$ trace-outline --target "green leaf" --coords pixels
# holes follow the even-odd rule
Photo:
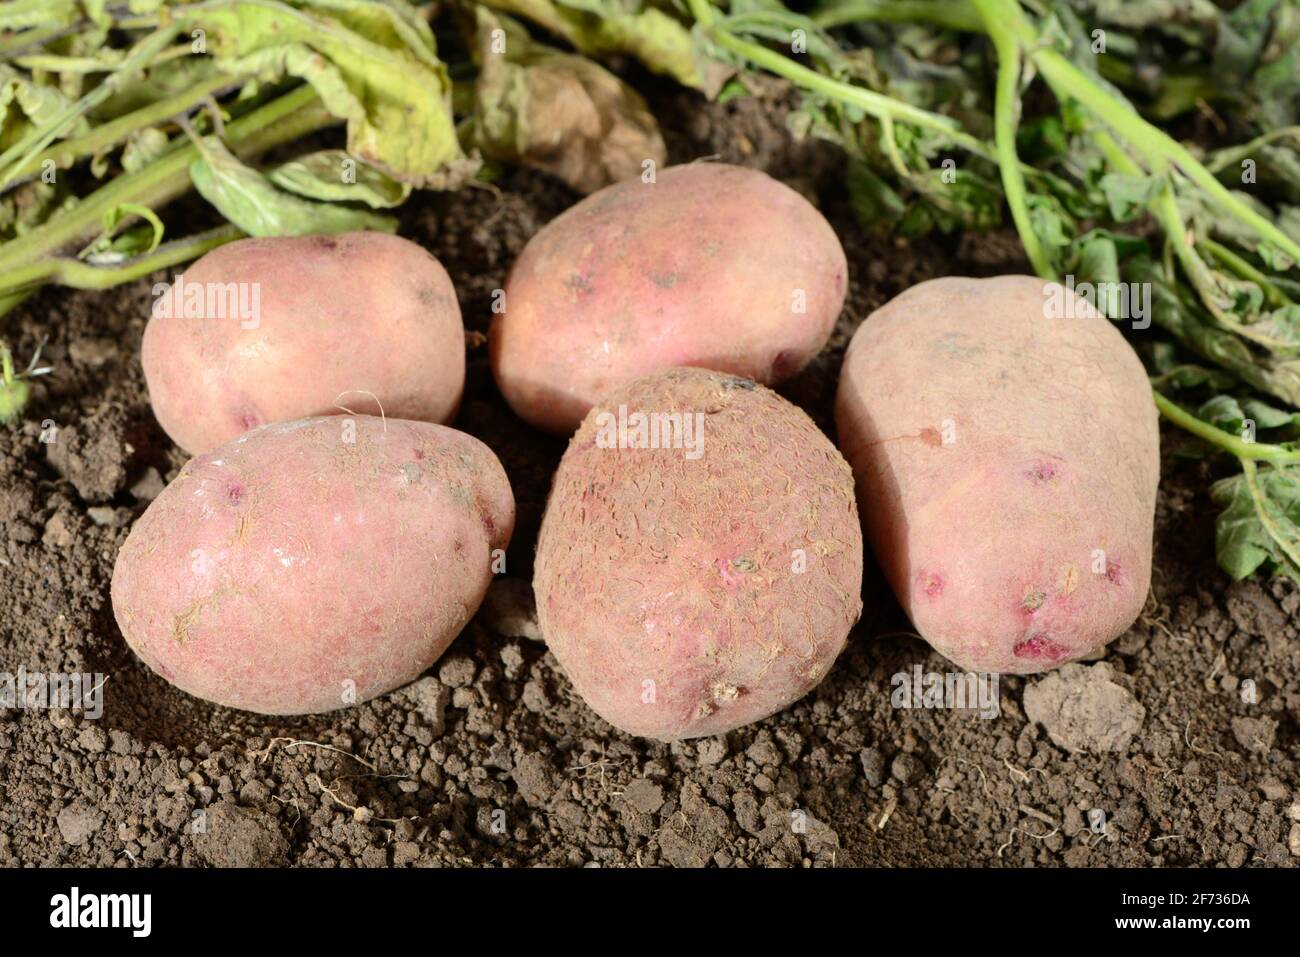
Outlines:
[[[1295,264],[1291,257],[1276,247],[1266,243],[1259,243],[1255,251],[1267,268],[1280,272],[1289,271]]]
[[[698,55],[690,29],[674,17],[641,0],[487,0],[484,5],[525,19],[564,39],[582,53],[596,57],[622,53],[634,56],[653,72],[669,76],[681,83],[701,90],[710,95],[717,93],[728,74]]]
[[[1120,281],[1119,253],[1116,241],[1111,237],[1094,230],[1075,241],[1076,257],[1075,273],[1077,282],[1083,282],[1095,284]]]
[[[1235,578],[1242,579],[1260,570],[1283,574],[1300,581],[1300,474],[1294,467],[1257,466],[1252,462],[1243,462],[1244,473],[1218,482],[1211,489],[1212,501],[1224,508],[1216,523],[1216,550],[1221,567]]]
[[[1251,397],[1239,400],[1229,395],[1218,395],[1204,403],[1198,411],[1197,416],[1223,430],[1253,440],[1253,434],[1263,430],[1271,430],[1294,425],[1300,417],[1295,413],[1275,407],[1257,398]],[[1253,431],[1246,428],[1247,422],[1253,424]]]
[[[0,5],[0,30],[17,30],[29,27],[52,26],[74,26],[80,14],[80,0],[13,0]]]
[[[343,150],[325,150],[305,155],[281,165],[266,174],[268,180],[279,188],[306,198],[330,202],[359,202],[376,209],[397,207],[410,196],[411,185],[394,180],[378,169],[355,159]]]
[[[1259,105],[1262,127],[1277,128],[1294,125],[1300,118],[1300,11],[1293,2],[1277,6],[1274,31],[1247,93],[1248,98]]]
[[[1197,417],[1210,423],[1223,430],[1235,433],[1240,431],[1240,427],[1245,417],[1245,413],[1236,399],[1226,395],[1219,395],[1204,403],[1197,412]]]
[[[1113,173],[1108,173],[1102,179],[1100,185],[1105,194],[1113,218],[1120,223],[1130,222],[1142,214],[1153,200],[1159,196],[1164,187],[1164,180],[1160,177],[1136,177]]]
[[[1070,236],[1074,230],[1068,214],[1054,198],[1043,194],[1029,194],[1026,199],[1034,230],[1043,244],[1050,248],[1059,248],[1069,246]]]
[[[1230,14],[1221,18],[1218,25],[1212,72],[1228,89],[1244,89],[1255,70],[1271,31],[1271,18],[1279,0],[1245,0]]]
[[[428,25],[409,4],[355,0],[209,0],[201,4],[170,7],[175,20],[186,28],[203,28],[208,52],[226,72],[238,75],[252,74],[266,82],[293,75],[310,83],[330,112],[346,121],[349,153],[404,183],[441,188],[458,186],[472,174],[474,165],[461,152],[451,111],[451,85],[445,66],[438,60],[433,35]]]
[[[735,100],[747,98],[752,95],[746,86],[737,79],[733,78],[726,82],[715,98],[715,102],[719,104],[725,104]]]
[[[18,420],[30,397],[30,386],[23,376],[14,372],[12,355],[6,343],[0,340],[0,424],[8,424]]]
[[[131,203],[125,203],[109,211],[103,218],[103,233],[82,251],[81,258],[92,258],[98,254],[110,253],[114,255],[131,256],[152,252],[161,242],[165,232],[165,227],[157,215],[150,208]],[[142,221],[135,226],[136,219]]]
[[[1236,378],[1222,370],[1209,368],[1192,364],[1184,364],[1172,368],[1155,378],[1160,385],[1176,390],[1187,390],[1203,387],[1214,390],[1231,388],[1238,384]]]
[[[38,83],[4,63],[0,63],[0,131],[6,140],[17,140],[19,124],[38,128],[50,125],[73,107],[73,101],[56,86]],[[61,138],[84,134],[89,128],[89,121],[83,115],[63,131]]]
[[[911,175],[907,180],[921,195],[934,212],[936,225],[945,233],[959,228],[981,231],[994,228],[1001,223],[1002,197],[1000,189],[993,181],[962,168],[938,169],[927,168],[922,172]]]
[[[1067,155],[1070,145],[1060,117],[1056,116],[1048,116],[1024,122],[1017,131],[1017,147],[1019,155],[1028,162],[1046,164]]]
[[[1231,372],[1249,387],[1274,396],[1292,405],[1300,406],[1300,360],[1294,357],[1267,354],[1252,348],[1239,335],[1220,326],[1210,317],[1191,291],[1184,287],[1172,287],[1150,259],[1139,257],[1125,264],[1125,276],[1128,281],[1149,283],[1152,291],[1152,312],[1154,324],[1174,336],[1182,346]]]
[[[191,165],[190,174],[197,191],[229,221],[251,236],[305,235],[335,233],[365,229],[394,232],[397,224],[393,219],[334,204],[312,202],[279,190],[266,177],[243,164],[215,137],[198,140],[202,156]]]
[[[906,205],[896,192],[860,158],[851,156],[847,165],[847,186],[851,207],[857,221],[866,230],[879,232],[900,221],[906,210]]]
[[[733,35],[764,40],[778,46],[791,47],[793,37],[800,36],[802,53],[828,74],[840,76],[847,72],[847,64],[839,45],[831,36],[808,17],[788,9],[777,0],[731,0],[730,14],[722,19],[723,27]]]
[[[69,195],[63,179],[53,185],[39,180],[33,180],[18,187],[3,196],[4,206],[0,208],[0,228],[6,236],[22,236],[37,228],[60,209],[69,208],[77,203],[76,197]]]
[[[1237,476],[1228,482],[1215,487],[1214,500],[1225,508],[1216,519],[1216,553],[1220,567],[1236,580],[1246,579],[1273,555],[1272,543],[1257,515],[1253,498],[1243,476]]]
[[[132,135],[128,140],[122,152],[121,161],[124,171],[131,173],[143,168],[160,156],[167,147],[170,141],[169,137],[158,128],[146,128]]]
[[[1286,410],[1277,408],[1256,398],[1246,398],[1241,401],[1241,408],[1245,416],[1255,422],[1257,429],[1274,429],[1295,424],[1298,414]]]

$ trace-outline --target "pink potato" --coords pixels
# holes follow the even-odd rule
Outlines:
[[[653,184],[637,179],[614,184],[586,198],[547,225],[525,247],[507,279],[504,313],[495,316],[490,332],[491,361],[500,390],[517,414],[534,426],[569,435],[591,407],[614,388],[644,374],[674,366],[696,366],[741,375],[766,384],[779,383],[803,369],[826,343],[843,305],[847,287],[847,262],[837,237],[820,213],[797,192],[760,172],[723,164],[697,164],[663,169]]]
[[[918,284],[873,313],[856,332],[845,357],[836,407],[840,446],[853,467],[869,540],[889,582],[919,632],[933,647],[964,670],[1032,674],[1084,656],[1122,634],[1141,612],[1149,587],[1159,455],[1157,414],[1142,364],[1116,328],[1083,300],[1056,284],[1021,275],[987,279],[945,278]]]
[[[456,415],[465,379],[465,334],[454,289],[444,268],[418,244],[385,233],[359,232],[338,235],[245,239],[217,248],[186,269],[167,290],[160,289],[144,335],[142,357],[151,403],[160,425],[177,444],[194,455],[208,451],[259,425],[351,410],[446,424]]]
[[[150,668],[183,691],[222,705],[268,714],[321,713],[374,697],[414,679],[440,656],[477,609],[489,585],[497,552],[509,542],[515,509],[508,480],[493,453],[477,440],[454,429],[427,423],[359,416],[313,418],[264,426],[190,461],[137,521],[118,555],[112,581],[112,603],[119,627],[132,649]]]
[[[666,741],[718,734],[773,714],[811,691],[829,671],[860,613],[863,546],[849,466],[803,411],[750,380],[704,370],[678,369],[650,374],[618,389],[587,416],[573,437],[557,471],[540,532],[534,582],[543,637],[580,695],[603,718],[627,733]],[[657,440],[635,430],[639,412],[659,417],[644,421]],[[627,425],[618,441],[620,409]]]

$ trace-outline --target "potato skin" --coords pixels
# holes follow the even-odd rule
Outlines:
[[[752,381],[705,370],[677,369],[647,375],[617,390],[589,414],[571,440],[556,475],[539,536],[534,582],[540,624],[546,642],[581,696],[603,719],[631,734],[668,741],[721,733],[772,714],[808,693],[826,675],[861,612],[862,544],[849,466],[804,412]],[[598,444],[602,411],[702,412],[705,418],[702,454],[691,460],[684,449],[610,448]]]
[[[925,640],[963,670],[1033,674],[1081,657],[1123,633],[1141,612],[1149,587],[1159,452],[1157,414],[1143,367],[1120,333],[1082,299],[1073,297],[1076,318],[1049,318],[1044,310],[1049,293],[1074,297],[1058,285],[1022,275],[988,279],[946,278],[919,283],[872,314],[856,332],[845,357],[836,409],[840,446],[853,467],[869,541],[900,602]]]
[[[455,292],[443,266],[421,246],[398,237],[366,231],[337,235],[243,239],[215,249],[184,270],[179,288],[215,288],[215,284],[257,284],[261,307],[255,324],[237,317],[162,315],[158,299],[144,335],[142,359],[154,414],[169,436],[192,455],[208,451],[261,424],[340,412],[338,405],[379,415],[376,397],[387,417],[445,423],[456,416],[465,380],[464,330]]]
[[[513,525],[515,506],[508,481],[496,457],[478,440],[447,427],[419,422],[331,416],[267,425],[190,461],[137,521],[118,555],[112,581],[112,603],[119,627],[132,649],[149,667],[181,690],[219,704],[267,714],[328,712],[346,705],[344,681],[355,682],[355,702],[364,701],[416,678],[439,657],[478,608],[491,578],[491,550],[506,547]]]
[[[559,434],[570,434],[589,409],[616,387],[649,372],[675,366],[705,367],[775,385],[800,371],[824,346],[842,309],[847,287],[847,260],[836,235],[820,213],[797,192],[760,172],[723,164],[696,164],[663,169],[653,185],[637,179],[614,184],[584,199],[551,222],[527,244],[506,281],[505,312],[494,317],[490,332],[492,367],[501,392],[518,415],[535,426]]]

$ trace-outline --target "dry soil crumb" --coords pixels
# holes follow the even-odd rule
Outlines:
[[[1089,666],[1074,663],[1068,664],[1033,681],[1024,691],[1024,708],[1027,717],[1043,726],[1053,742],[1071,752],[1124,752],[1140,728],[1145,717],[1145,709],[1128,688],[1117,682],[1113,667],[1105,661]]]

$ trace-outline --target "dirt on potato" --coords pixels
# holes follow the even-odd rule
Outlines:
[[[537,545],[533,581],[538,621],[550,652],[586,703],[612,725],[637,736],[670,741],[720,734],[778,712],[816,687],[834,663],[862,609],[863,546],[850,466],[807,415],[772,391],[746,378],[702,369],[669,369],[638,378],[613,390],[582,420],[557,470]],[[656,435],[652,424],[640,437],[629,419],[643,413],[677,416]],[[609,454],[619,447],[635,449],[633,454]]]
[[[105,293],[45,292],[3,319],[4,334],[23,361],[42,339],[56,374],[41,380],[22,426],[0,429],[0,671],[102,674],[103,716],[93,721],[78,711],[0,708],[0,865],[582,866],[1117,865],[1293,866],[1300,861],[1300,639],[1295,622],[1300,595],[1289,581],[1232,583],[1214,566],[1208,465],[1174,458],[1179,434],[1165,430],[1152,594],[1140,621],[1098,659],[1039,677],[1001,679],[998,715],[895,705],[895,676],[952,669],[915,637],[870,562],[864,587],[865,613],[828,678],[808,697],[776,716],[725,735],[666,746],[618,734],[578,700],[539,637],[528,586],[539,520],[563,443],[515,420],[493,386],[483,343],[495,291],[527,238],[577,197],[543,175],[513,172],[493,187],[418,196],[403,212],[402,233],[431,249],[451,273],[470,332],[469,383],[458,426],[488,442],[504,462],[519,505],[507,570],[477,618],[430,672],[408,687],[356,708],[317,717],[269,718],[214,707],[171,688],[131,655],[112,621],[108,589],[114,557],[132,522],[185,461],[152,419],[140,366],[140,339],[152,300],[150,280]],[[912,284],[939,275],[1026,271],[1012,233],[916,240],[865,234],[854,222],[843,186],[843,157],[830,144],[791,142],[783,123],[791,99],[777,86],[763,96],[713,106],[678,91],[652,97],[674,163],[710,156],[763,169],[811,197],[835,225],[850,259],[850,298],[828,349],[782,391],[829,432],[840,357],[856,325],[873,309]],[[170,213],[205,215],[192,201]]]

